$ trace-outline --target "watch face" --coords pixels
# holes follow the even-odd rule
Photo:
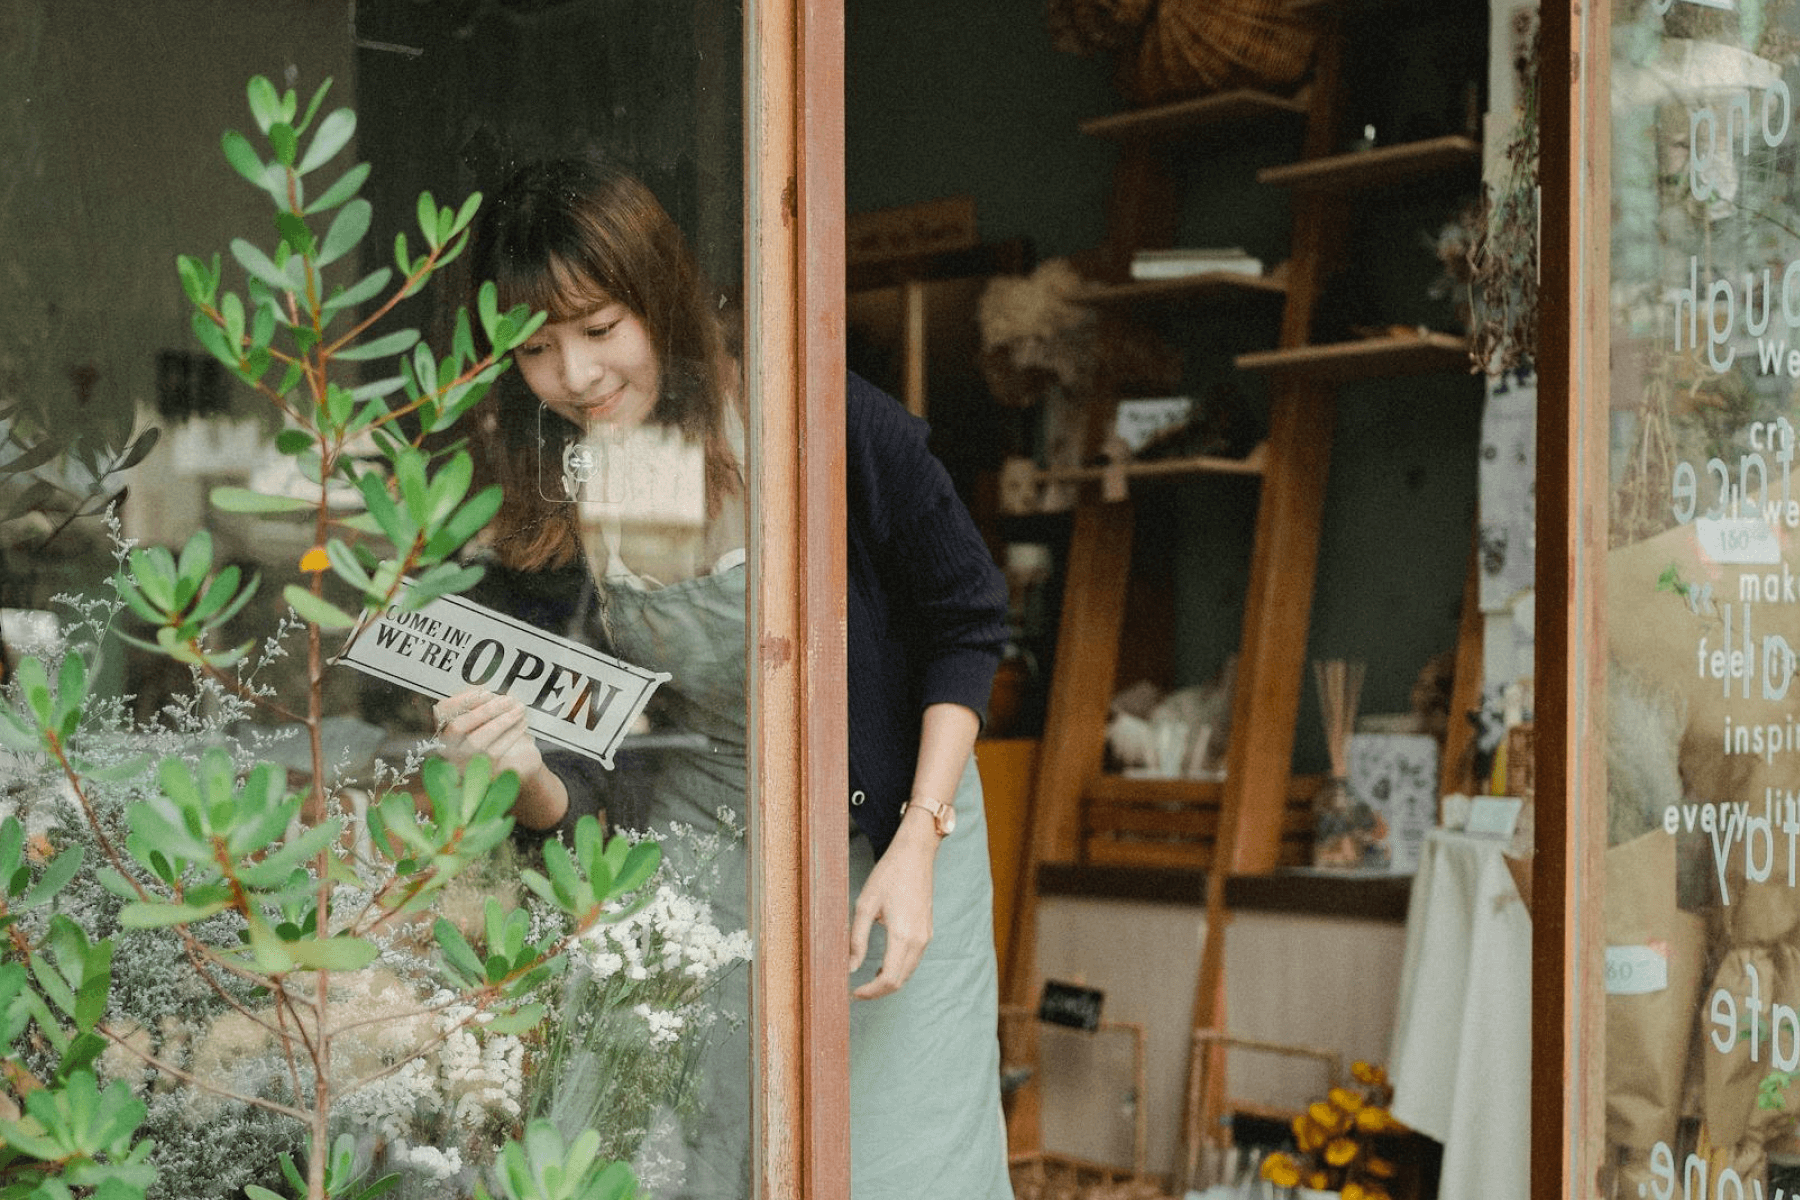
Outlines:
[[[954,831],[956,823],[956,811],[952,805],[945,803],[941,808],[938,815],[938,821],[942,835],[947,836]]]

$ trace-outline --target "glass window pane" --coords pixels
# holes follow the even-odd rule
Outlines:
[[[1611,18],[1610,541],[1604,579],[1608,649],[1604,888],[1606,1173],[1619,1195],[1773,1193],[1793,1189],[1800,1057],[1800,899],[1791,855],[1799,739],[1791,690],[1800,635],[1790,546],[1800,510],[1791,482],[1800,333],[1800,213],[1794,188],[1793,94],[1800,22],[1785,6],[1711,6],[1686,1],[1617,5]]]
[[[78,846],[88,855],[61,909],[115,942],[108,1023],[137,1049],[108,1052],[99,1075],[130,1084],[161,1063],[222,1093],[142,1083],[158,1197],[235,1197],[250,1183],[284,1192],[282,1152],[308,1170],[308,1135],[344,1136],[355,1168],[401,1172],[403,1196],[470,1196],[507,1139],[542,1118],[569,1144],[591,1129],[654,1197],[747,1197],[753,1188],[746,686],[747,521],[754,477],[741,358],[745,243],[742,0],[396,0],[155,6],[27,1],[0,7],[0,70],[10,82],[0,129],[0,433],[0,599],[11,721],[0,757],[0,817],[21,820],[35,878],[45,855]],[[93,679],[84,716],[30,707],[41,667],[69,695],[68,660]],[[108,891],[93,866],[110,850],[131,887]],[[40,1047],[29,1068],[50,1080],[58,1056]],[[343,827],[307,842],[301,831],[327,819]]]

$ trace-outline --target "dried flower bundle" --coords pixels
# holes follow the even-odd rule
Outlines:
[[[1331,659],[1314,661],[1313,665],[1332,776],[1341,780],[1348,775],[1348,737],[1354,730],[1366,665],[1359,661]]]
[[[1469,219],[1473,235],[1467,247],[1468,283],[1473,319],[1471,350],[1472,369],[1497,375],[1533,366],[1537,355],[1539,250],[1538,241],[1539,118],[1537,100],[1540,30],[1534,13],[1522,11],[1515,17],[1514,38],[1520,50],[1514,64],[1519,102],[1504,151],[1504,175],[1497,188],[1483,190],[1481,209]]]
[[[1388,1108],[1393,1089],[1382,1067],[1358,1060],[1351,1069],[1355,1087],[1332,1087],[1325,1099],[1313,1103],[1292,1121],[1296,1150],[1274,1152],[1263,1161],[1261,1177],[1279,1186],[1339,1190],[1343,1200],[1392,1200],[1388,1187],[1396,1172],[1394,1164],[1374,1153],[1374,1140],[1381,1135],[1405,1131],[1405,1126],[1394,1118]]]

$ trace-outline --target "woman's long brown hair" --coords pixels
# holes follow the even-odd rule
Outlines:
[[[495,281],[502,311],[522,303],[554,322],[579,318],[609,300],[621,303],[643,322],[660,357],[660,392],[648,420],[675,428],[704,451],[707,515],[717,517],[727,497],[744,489],[743,471],[726,435],[727,405],[737,403],[731,368],[711,294],[678,227],[641,181],[604,163],[582,158],[558,158],[531,164],[514,175],[483,209],[471,240],[469,274],[474,281]],[[542,479],[560,494],[562,449],[578,432],[573,425],[541,407],[516,370],[502,375],[477,415],[478,440],[506,497],[491,530],[501,562],[518,570],[564,565],[578,556],[580,544],[576,507],[566,495],[546,495]]]

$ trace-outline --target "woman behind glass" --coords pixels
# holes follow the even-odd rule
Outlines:
[[[581,757],[536,748],[519,701],[475,689],[438,704],[446,751],[454,760],[483,752],[520,774],[519,823],[550,834],[593,812],[622,827],[715,826],[722,809],[741,830],[746,778],[743,396],[707,290],[675,225],[638,180],[598,163],[570,158],[523,169],[489,204],[470,251],[472,277],[496,281],[503,309],[520,302],[549,315],[489,404],[477,434],[507,494],[490,534],[497,561],[473,598],[671,677],[652,701],[653,735],[664,747],[632,754],[613,778]],[[852,1157],[855,1200],[889,1197],[1009,1197],[999,1096],[991,890],[978,782],[971,754],[1006,631],[1004,582],[939,463],[925,449],[923,424],[854,375],[847,396],[852,885],[859,891],[852,930]],[[747,983],[741,972],[720,997],[735,1030],[705,1057],[700,1111],[684,1120],[685,1196],[749,1196]],[[745,927],[746,865],[740,848],[715,863],[714,919],[725,930]]]

